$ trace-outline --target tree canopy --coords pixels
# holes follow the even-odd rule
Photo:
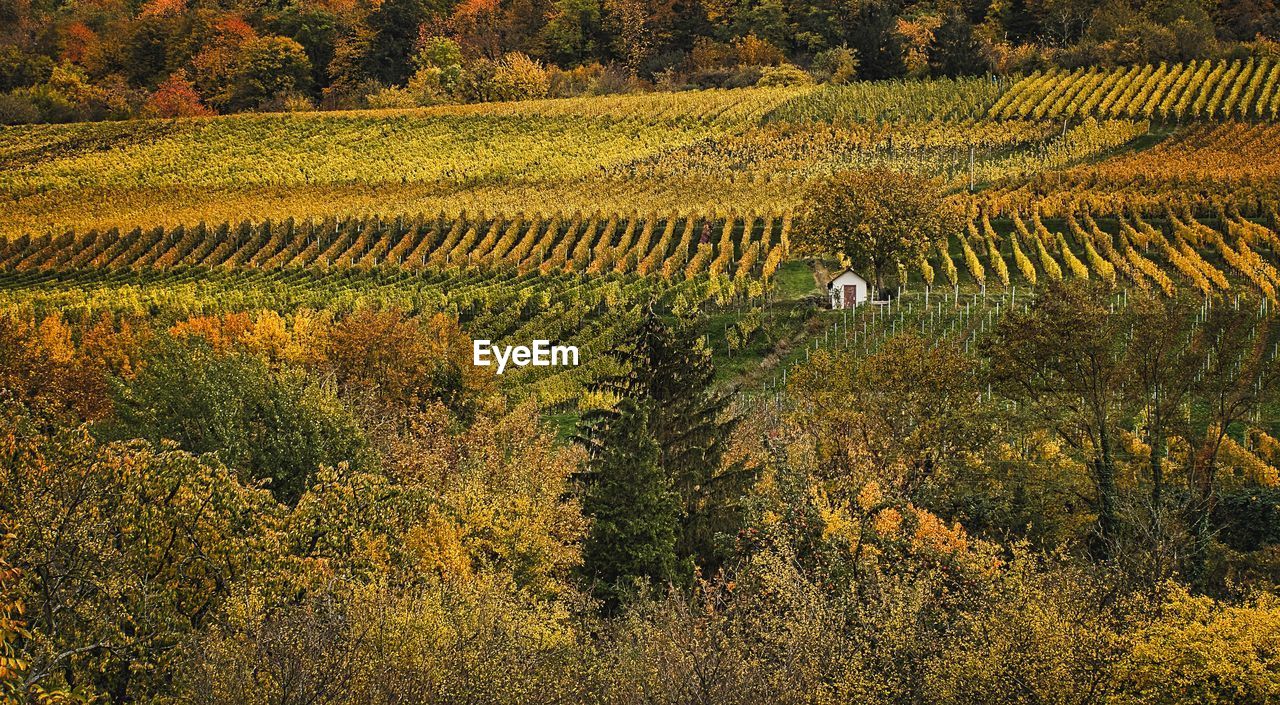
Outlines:
[[[924,254],[928,247],[957,228],[960,222],[959,215],[945,200],[941,188],[936,182],[905,173],[882,169],[846,171],[813,186],[807,191],[801,211],[800,222],[792,241],[798,251],[811,255],[841,255],[855,267],[870,272],[877,288],[883,285],[883,274],[890,266],[911,262]]]

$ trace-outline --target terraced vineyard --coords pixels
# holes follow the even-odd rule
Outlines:
[[[1280,237],[1273,228],[1233,215],[1225,215],[1212,226],[1190,217],[1172,213],[1156,227],[1136,214],[1110,221],[1105,228],[1089,214],[1077,213],[1049,225],[1037,214],[1025,216],[1014,211],[1008,221],[994,221],[985,213],[969,222],[966,232],[955,236],[919,264],[912,274],[916,281],[958,288],[962,286],[1004,291],[1020,286],[1026,292],[1047,281],[1068,278],[1101,280],[1114,287],[1126,287],[1168,297],[1189,289],[1202,295],[1225,294],[1239,288],[1249,289],[1274,305],[1280,281]]]
[[[648,275],[670,282],[707,276],[731,282],[758,298],[788,255],[792,216],[627,216],[578,214],[548,218],[515,216],[361,218],[207,225],[54,235],[16,237],[0,246],[0,269],[16,272],[56,272],[189,269],[440,272],[498,271],[519,275]],[[1186,214],[1167,213],[1157,228],[1135,213],[1110,221],[1106,230],[1087,212],[1072,212],[1049,229],[1038,212],[982,212],[971,219],[966,229],[919,263],[914,276],[926,284],[1008,287],[1020,282],[1029,287],[1051,279],[1096,277],[1173,295],[1178,278],[1205,293],[1229,288],[1224,269],[1257,285],[1269,299],[1280,282],[1268,258],[1280,250],[1280,238],[1270,227],[1235,214],[1222,214],[1215,229]]]
[[[993,122],[981,116],[1022,89],[1019,83],[1002,95],[996,83],[968,80],[800,89],[759,89],[545,101],[390,112],[241,116],[232,118],[117,124],[37,126],[0,129],[0,233],[10,237],[49,231],[189,225],[253,217],[279,220],[446,211],[451,216],[480,211],[550,215],[557,210],[661,213],[756,212],[780,216],[794,207],[808,182],[844,168],[874,164],[941,177],[960,195],[992,186],[1007,188],[1094,162],[1144,137],[1150,128],[1140,115],[1064,126],[1048,118]],[[1250,127],[1240,126],[1240,139],[1255,140]],[[1188,132],[1181,140],[1197,144],[1200,133]]]
[[[612,96],[358,113],[248,115],[225,118],[0,128],[0,237],[176,227],[230,221],[279,222],[443,212],[450,218],[483,212],[548,219],[564,213],[662,214],[661,218],[753,213],[779,220],[796,207],[808,185],[839,170],[880,166],[940,178],[958,201],[1061,218],[1077,210],[1116,216],[1130,211],[1157,218],[1169,207],[1211,217],[1228,205],[1251,217],[1268,217],[1279,193],[1273,108],[1280,103],[1280,63],[1261,60],[1034,74],[1011,84],[971,79]]]
[[[787,255],[792,216],[665,217],[573,214],[548,218],[519,216],[355,218],[341,220],[225,223],[215,226],[140,229],[14,238],[0,247],[0,269],[16,272],[78,272],[84,270],[225,270],[453,272],[497,271],[517,275],[648,275],[667,282],[709,277],[733,283],[753,297],[760,297]],[[919,264],[914,275],[925,284],[1008,288],[1020,282],[1028,287],[1051,279],[1096,277],[1170,295],[1177,289],[1176,280],[1205,292],[1230,289],[1224,269],[1254,284],[1270,299],[1280,281],[1268,258],[1280,251],[1280,238],[1273,229],[1235,213],[1222,215],[1215,229],[1185,214],[1168,213],[1157,228],[1135,213],[1109,222],[1106,230],[1089,213],[1070,213],[1050,230],[1037,211],[1027,215],[1013,210],[1006,219],[985,211],[971,219],[966,229]]]
[[[1139,65],[1116,69],[1091,67],[1072,70],[1053,69],[1037,72],[1019,81],[990,107],[989,115],[996,118],[1043,119],[1080,118],[1091,115],[1103,118],[1152,119],[1163,121],[1208,120],[1275,120],[1280,114],[1280,62],[1270,58],[1242,60],[1194,61],[1188,64]]]
[[[556,209],[634,211],[667,210],[678,193],[682,202],[700,207],[734,201],[733,195],[700,194],[662,183],[598,182],[603,169],[756,124],[773,107],[805,90],[785,88],[600,97],[475,106],[449,106],[411,111],[261,115],[120,124],[48,125],[0,128],[0,234],[13,235],[49,227],[172,226],[252,217],[282,219],[377,213],[489,211],[547,213]]]

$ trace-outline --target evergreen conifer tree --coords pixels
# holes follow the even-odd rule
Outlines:
[[[638,592],[678,582],[681,573],[675,551],[680,508],[678,498],[658,463],[659,447],[648,429],[649,416],[644,407],[629,399],[623,399],[612,413],[611,421],[598,436],[599,450],[589,461],[583,512],[594,520],[585,544],[583,570],[588,579],[595,580],[594,591],[606,610],[612,612]]]
[[[718,569],[727,551],[717,545],[717,536],[734,533],[741,522],[738,501],[750,476],[740,465],[722,467],[725,443],[736,422],[725,415],[730,396],[713,390],[714,372],[709,351],[685,323],[667,324],[651,309],[643,317],[630,344],[614,353],[625,372],[596,381],[594,390],[634,401],[647,411],[649,429],[660,450],[658,463],[680,499],[681,524],[676,553],[683,559],[692,559],[706,575]],[[579,436],[593,457],[605,451],[609,428],[617,418],[615,410],[592,411],[583,415]]]

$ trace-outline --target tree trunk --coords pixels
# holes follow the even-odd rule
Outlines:
[[[1152,478],[1152,485],[1150,498],[1153,515],[1153,524],[1160,514],[1163,500],[1164,472],[1164,462],[1167,452],[1165,446],[1165,436],[1162,424],[1158,419],[1155,424],[1156,429],[1153,434],[1151,440],[1150,470]]]
[[[1117,487],[1109,434],[1104,424],[1099,431],[1099,453],[1095,461],[1095,478],[1098,494],[1098,521],[1099,525],[1101,556],[1105,558],[1111,556],[1111,549],[1118,530]]]
[[[1216,454],[1208,448],[1192,453],[1192,472],[1193,484],[1196,495],[1191,507],[1192,547],[1187,573],[1191,583],[1203,590],[1207,587],[1208,559],[1213,532],[1212,525],[1212,515],[1215,509],[1216,497],[1214,482]]]

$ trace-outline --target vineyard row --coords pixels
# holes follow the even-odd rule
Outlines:
[[[1232,291],[1234,286],[1249,286],[1271,304],[1278,303],[1276,293],[1280,286],[1280,271],[1275,263],[1280,252],[1280,238],[1274,230],[1235,215],[1222,214],[1219,231],[1191,217],[1169,212],[1159,229],[1136,214],[1117,219],[1113,230],[1104,230],[1090,214],[1068,214],[1062,228],[1050,229],[1036,212],[1026,217],[1014,211],[1005,233],[996,228],[986,213],[974,213],[963,233],[940,244],[919,260],[908,277],[916,276],[925,284],[959,285],[1008,289],[1019,284],[1033,287],[1048,280],[1099,279],[1113,286],[1127,286],[1170,297],[1184,287],[1206,295]]]
[[[691,279],[701,274],[739,279],[769,280],[786,253],[792,216],[738,218],[585,216],[577,215],[548,217],[382,218],[377,217],[231,224],[131,230],[20,237],[0,242],[0,269],[17,271],[42,270],[208,267],[284,269],[346,267],[364,269],[383,267],[412,270],[472,268],[509,269],[521,274],[566,272],[656,275],[666,279]]]
[[[1015,84],[992,105],[988,114],[997,118],[1046,119],[1086,117],[1158,119],[1164,121],[1202,120],[1275,120],[1280,114],[1280,60],[1251,58],[1247,60],[1193,61],[1187,64],[1166,64],[1111,68],[1053,69],[1035,72]]]
[[[456,279],[457,273],[498,271],[521,277],[635,275],[667,281],[726,280],[749,298],[759,298],[788,252],[792,223],[791,215],[735,217],[623,217],[611,215],[506,218],[481,216],[467,218],[361,218],[206,225],[176,228],[20,237],[0,242],[0,269],[20,274],[41,272],[187,270],[196,278],[200,270],[401,272]],[[899,279],[950,286],[1005,287],[1068,278],[1097,279],[1170,295],[1186,285],[1205,294],[1232,289],[1232,281],[1246,283],[1274,302],[1280,281],[1274,258],[1280,251],[1280,238],[1274,230],[1233,213],[1221,213],[1217,230],[1188,215],[1168,210],[1157,227],[1135,212],[1109,221],[1106,230],[1088,213],[1069,213],[1050,230],[1038,213],[1006,212],[997,229],[991,213],[975,209],[964,231],[933,248]]]

